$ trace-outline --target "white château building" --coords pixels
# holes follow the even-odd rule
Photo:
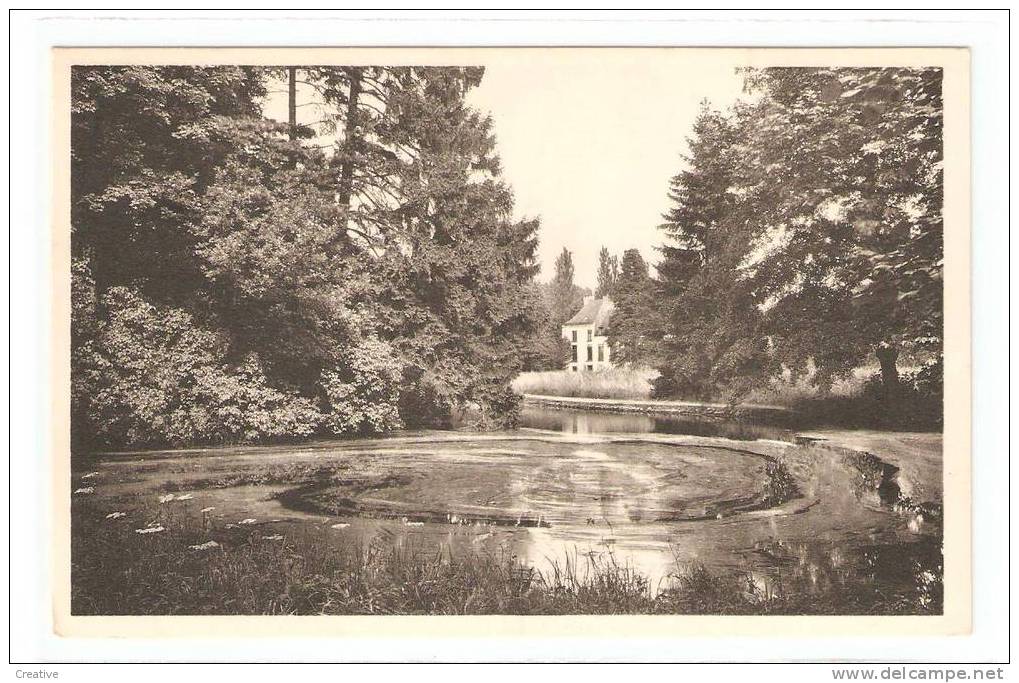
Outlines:
[[[611,368],[610,349],[607,337],[607,327],[614,305],[610,299],[587,296],[584,301],[583,307],[562,326],[562,336],[571,342],[571,354],[568,369],[572,371],[592,371]]]

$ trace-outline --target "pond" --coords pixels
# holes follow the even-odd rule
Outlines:
[[[636,413],[623,414],[601,411],[573,409],[555,409],[525,404],[521,413],[521,427],[558,431],[576,434],[590,434],[651,433],[708,436],[716,436],[738,440],[755,440],[760,439],[793,440],[794,432],[776,426],[731,420],[699,418],[674,415],[655,415]]]
[[[721,422],[528,408],[520,429],[504,433],[408,432],[386,438],[315,442],[296,446],[238,447],[110,454],[91,464],[94,502],[112,511],[131,512],[174,492],[176,505],[206,512],[219,525],[254,524],[276,534],[298,533],[301,527],[325,529],[338,547],[375,539],[412,553],[486,553],[517,559],[542,571],[613,563],[631,568],[649,578],[655,589],[667,587],[676,575],[695,567],[742,573],[757,591],[823,591],[835,586],[861,583],[899,594],[914,592],[919,603],[903,606],[906,612],[929,607],[931,576],[940,577],[940,500],[914,501],[902,497],[902,490],[938,490],[899,480],[904,471],[875,456],[794,443],[794,434],[777,429]]]

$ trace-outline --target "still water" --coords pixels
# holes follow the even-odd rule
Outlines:
[[[526,404],[521,411],[521,427],[558,431],[571,434],[668,434],[724,437],[728,439],[741,440],[773,439],[778,440],[792,440],[793,432],[779,427],[738,421],[706,419],[675,416],[659,416],[635,413],[631,414],[616,414],[608,412],[573,409],[552,409]]]
[[[185,506],[207,512],[218,524],[258,524],[277,533],[297,533],[308,525],[326,529],[338,547],[379,539],[405,551],[450,554],[475,552],[515,558],[546,572],[570,562],[582,568],[609,562],[639,570],[656,587],[667,587],[677,574],[696,566],[743,573],[763,593],[793,581],[802,590],[822,590],[864,571],[868,580],[898,591],[938,562],[941,530],[931,517],[898,504],[895,471],[876,458],[849,458],[812,446],[795,445],[792,434],[778,429],[730,423],[527,407],[521,429],[506,433],[414,432],[388,438],[317,442],[298,446],[238,447],[107,455],[91,466],[97,503],[128,514],[151,505],[168,492],[183,494]]]

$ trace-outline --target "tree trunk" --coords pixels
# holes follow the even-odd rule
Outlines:
[[[353,67],[346,70],[349,78],[349,88],[345,127],[343,156],[338,200],[342,207],[349,210],[350,201],[352,193],[352,181],[358,143],[358,104],[361,91],[361,68]]]
[[[893,399],[898,396],[900,385],[899,376],[896,364],[899,353],[898,348],[891,344],[883,341],[876,349],[875,352],[880,364],[884,397],[887,399]]]
[[[294,141],[297,137],[296,97],[296,77],[297,67],[288,67],[288,110],[289,138]]]

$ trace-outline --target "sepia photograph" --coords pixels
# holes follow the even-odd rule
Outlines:
[[[943,611],[944,214],[943,71],[939,66],[759,66],[623,50],[596,60],[569,51],[542,70],[533,58],[466,65],[325,65],[75,64],[70,68],[71,500],[71,615],[408,615],[419,614],[940,615]]]
[[[70,615],[943,615],[945,606],[945,364],[945,230],[968,230],[945,219],[945,56],[849,60],[747,59],[748,50],[469,50],[389,52],[380,60],[260,63],[70,63],[69,69],[70,498]]]
[[[686,681],[1004,680],[1010,665],[1012,523],[1009,412],[1009,13],[998,10],[574,10],[192,9],[11,10],[9,89],[9,672],[13,678],[160,682],[385,677],[390,664],[423,683],[478,683],[480,665],[529,664],[535,681],[576,672],[592,683],[629,676],[616,665],[661,664]]]

